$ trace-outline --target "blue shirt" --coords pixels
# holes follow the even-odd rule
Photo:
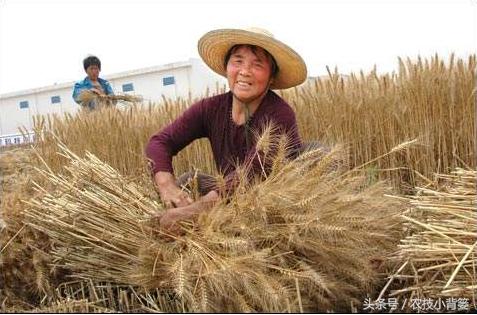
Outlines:
[[[85,77],[85,79],[76,83],[75,83],[72,97],[76,103],[80,104],[79,96],[82,91],[84,90],[88,90],[94,87],[95,87],[89,77]],[[98,77],[98,82],[99,82],[106,95],[110,95],[114,94],[114,93],[110,84],[107,80],[99,78]]]

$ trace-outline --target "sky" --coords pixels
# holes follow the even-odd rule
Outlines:
[[[344,74],[352,72],[369,71],[375,66],[380,73],[396,71],[398,57],[409,57],[415,59],[418,55],[428,58],[437,53],[445,59],[453,52],[458,56],[464,58],[477,51],[477,0],[242,0],[238,1],[232,0],[81,0],[0,0],[0,94],[83,79],[85,75],[82,65],[83,58],[90,54],[98,55],[102,62],[102,75],[186,60],[199,57],[197,50],[197,41],[202,35],[211,30],[221,28],[240,28],[253,26],[267,29],[278,39],[290,46],[300,54],[306,62],[309,76],[325,75],[327,66]]]

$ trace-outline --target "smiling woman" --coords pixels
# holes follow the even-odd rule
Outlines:
[[[244,124],[248,118],[247,116],[253,115],[269,88],[273,80],[272,73],[272,69],[273,57],[263,49],[255,46],[247,45],[236,45],[231,49],[230,58],[226,62],[226,69],[227,78],[230,90],[234,96],[235,101],[245,105],[232,107],[232,117],[234,122],[238,125]],[[241,111],[246,106],[249,112],[245,114]]]
[[[174,232],[176,222],[193,217],[208,208],[222,196],[226,196],[232,192],[239,181],[240,175],[237,169],[238,165],[245,167],[247,173],[246,177],[250,180],[254,177],[267,177],[274,152],[264,157],[264,148],[258,148],[257,141],[253,134],[269,133],[269,147],[275,149],[281,136],[288,136],[288,157],[294,157],[302,145],[298,131],[294,112],[288,104],[270,89],[281,89],[295,86],[302,83],[307,75],[306,66],[302,58],[290,47],[274,38],[272,34],[262,29],[253,28],[245,30],[237,29],[222,29],[209,32],[198,41],[199,53],[206,64],[214,71],[227,78],[230,92],[204,99],[194,104],[172,123],[152,137],[147,147],[147,155],[151,161],[154,178],[162,200],[169,209],[160,219],[161,227]],[[194,202],[189,195],[180,188],[174,176],[172,166],[172,157],[194,140],[203,137],[209,138],[217,168],[225,177],[225,185],[220,185],[209,176],[199,176],[199,189],[203,194],[200,199]],[[188,181],[181,176],[181,183]],[[200,178],[205,178],[208,182],[202,182]]]

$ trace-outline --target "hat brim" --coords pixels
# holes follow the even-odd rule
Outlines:
[[[198,47],[199,53],[203,61],[215,72],[222,76],[226,77],[226,70],[224,66],[225,57],[230,48],[238,44],[244,44],[255,45],[268,51],[274,58],[278,66],[279,70],[270,87],[272,89],[284,89],[296,86],[304,82],[307,76],[307,72],[306,65],[300,55],[287,45],[272,37],[255,32],[237,29],[220,29],[211,31],[202,36],[198,43]]]

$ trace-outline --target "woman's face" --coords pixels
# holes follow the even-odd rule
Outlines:
[[[94,81],[98,81],[97,80],[99,76],[99,73],[100,71],[98,66],[96,65],[90,65],[86,70],[86,72],[90,80]]]
[[[226,71],[229,87],[235,97],[245,103],[249,103],[263,95],[268,88],[271,77],[271,63],[265,52],[262,48],[256,48],[255,54],[249,46],[239,46],[231,55],[228,61]]]

